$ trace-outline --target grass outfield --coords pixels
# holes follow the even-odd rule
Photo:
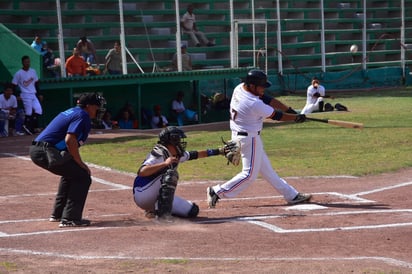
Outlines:
[[[261,136],[263,140],[265,149],[275,170],[283,177],[294,176],[347,175],[359,176],[389,172],[412,166],[412,88],[392,90],[337,93],[334,100],[327,99],[331,104],[340,103],[348,107],[349,112],[332,112],[312,114],[317,118],[324,118],[364,123],[365,128],[361,130],[344,128],[317,122],[306,122],[301,124],[265,122],[264,128]],[[147,137],[116,138],[109,142],[94,144],[89,144],[81,148],[81,154],[84,161],[129,172],[136,172],[140,164],[157,141],[157,136]],[[227,166],[224,157],[218,156],[189,161],[180,165],[179,172],[182,180],[224,180],[230,178],[239,171],[241,167]],[[209,132],[201,131],[191,131],[187,133],[187,150],[200,150],[221,146],[221,138],[230,139],[230,132],[226,130]],[[305,104],[305,98],[302,94],[291,96],[282,96],[277,99],[297,108]]]

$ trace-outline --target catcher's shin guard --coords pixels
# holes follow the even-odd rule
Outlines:
[[[159,196],[157,202],[156,214],[158,218],[159,217],[170,216],[172,211],[174,196],[179,176],[177,171],[173,169],[168,169],[163,176],[161,180],[161,187],[159,191]]]

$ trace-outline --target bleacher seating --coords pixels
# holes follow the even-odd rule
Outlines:
[[[284,72],[309,71],[319,71],[321,67],[321,26],[320,1],[308,0],[296,0],[280,1],[279,20],[281,30],[282,48],[280,52],[277,45],[277,18],[276,1],[254,0],[254,14],[256,19],[266,19],[268,28],[268,47],[266,51],[269,70],[277,70],[278,55],[282,55]],[[123,0],[124,23],[126,38],[126,46],[142,68],[147,72],[151,72],[154,62],[160,70],[168,70],[171,65],[170,61],[174,52],[176,25],[174,0],[159,1]],[[64,41],[64,49],[66,57],[70,56],[73,47],[80,37],[86,35],[96,44],[99,62],[103,63],[104,57],[115,41],[119,39],[120,28],[118,0],[113,0],[61,0]],[[363,0],[345,0],[341,1],[324,0],[324,13],[326,64],[328,71],[356,66],[362,61],[361,51],[355,54],[350,53],[349,49],[352,44],[358,44],[360,51],[362,46]],[[198,69],[214,67],[230,67],[230,13],[228,0],[180,0],[180,14],[184,13],[189,2],[194,4],[199,28],[211,39],[217,43],[215,47],[189,47],[188,52],[193,54],[194,67]],[[368,66],[399,65],[401,53],[400,41],[401,1],[368,0],[366,13]],[[41,35],[58,56],[56,0],[6,0],[0,2],[0,22],[30,44],[35,34]],[[252,26],[243,24],[239,28],[239,66],[253,66],[253,43]],[[234,2],[234,15],[236,19],[252,19],[251,0],[238,0]],[[412,44],[412,0],[405,0],[405,44]],[[262,26],[256,25],[255,32],[256,49],[264,48],[264,34]],[[138,73],[139,69],[128,57],[128,73]],[[258,65],[264,68],[263,56],[258,56]],[[182,40],[187,41],[188,37],[182,35]],[[407,51],[410,60],[412,54]]]

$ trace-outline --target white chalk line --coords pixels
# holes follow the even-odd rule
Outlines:
[[[178,257],[156,256],[131,256],[117,255],[119,256],[111,255],[81,255],[50,252],[36,251],[20,249],[6,248],[0,248],[0,252],[28,255],[34,255],[66,259],[85,260],[98,260],[102,259],[109,260],[179,260],[202,261],[271,261],[275,262],[284,261],[291,261],[293,262],[300,261],[363,261],[368,260],[380,262],[398,267],[412,268],[412,263],[396,259],[386,257],[368,256],[346,257],[310,257],[312,258],[304,257]]]
[[[412,181],[408,182],[406,182],[397,184],[390,186],[380,188],[368,191],[360,192],[352,195],[360,196],[369,194],[373,193],[380,192],[393,189],[402,187],[412,185]]]

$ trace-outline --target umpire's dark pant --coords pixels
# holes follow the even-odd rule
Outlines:
[[[46,146],[39,144],[30,146],[30,156],[33,162],[37,165],[57,175],[61,176],[60,183],[58,189],[52,214],[55,218],[59,218],[69,220],[81,220],[85,203],[91,183],[91,177],[86,170],[82,168],[72,159],[62,165],[51,168],[48,165],[48,160],[46,152]]]

